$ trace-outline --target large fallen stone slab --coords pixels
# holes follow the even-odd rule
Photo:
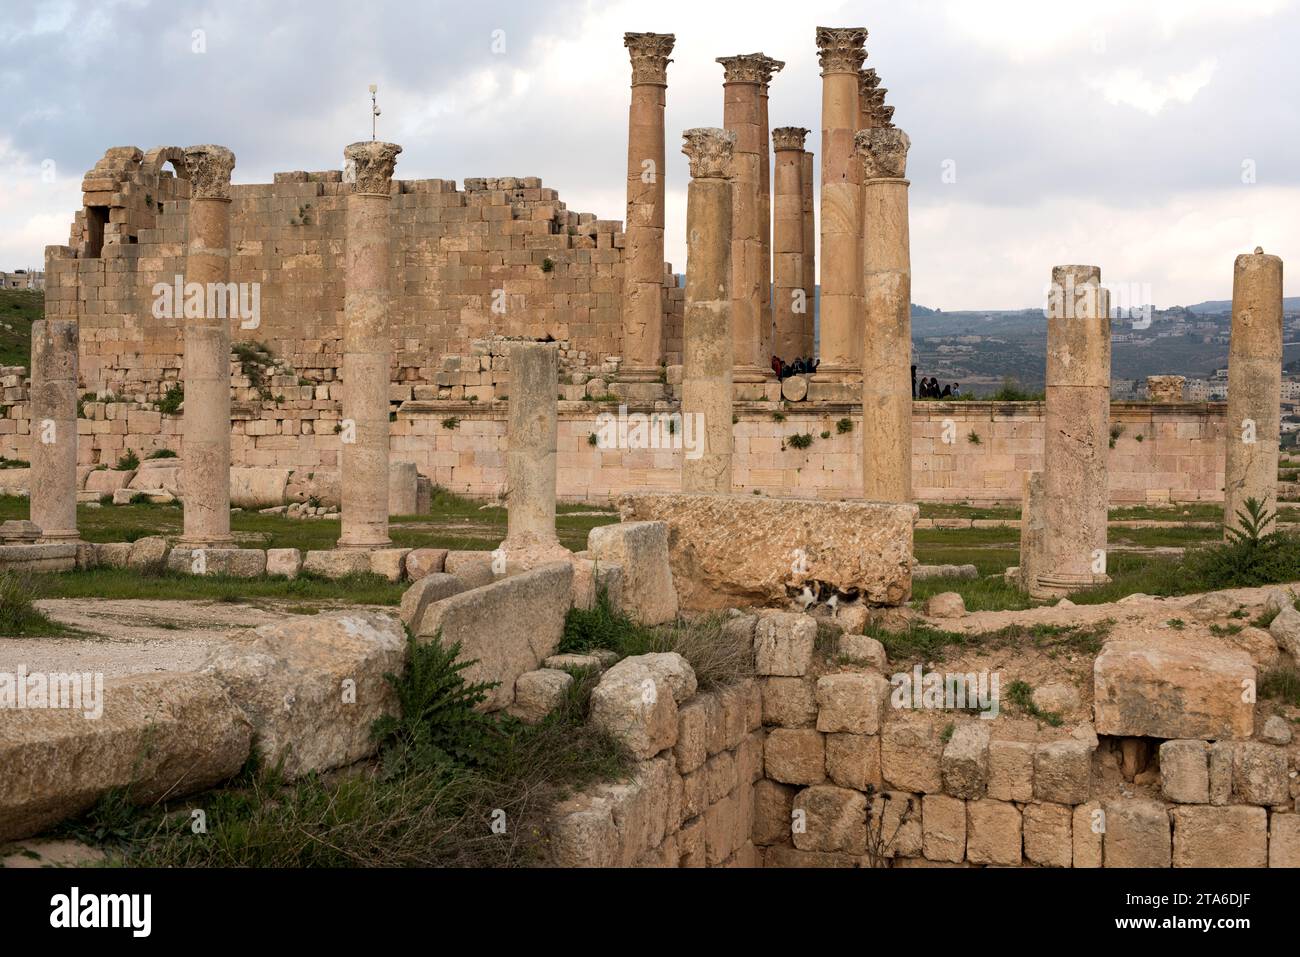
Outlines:
[[[1253,707],[1256,673],[1251,657],[1242,651],[1193,642],[1179,637],[1147,636],[1109,640],[1094,662],[1094,705],[1096,733],[1105,735],[1214,740],[1250,737],[1253,731]]]
[[[598,526],[589,532],[587,553],[598,565],[602,563],[618,565],[621,570],[621,608],[634,620],[647,625],[659,624],[671,621],[677,617],[679,602],[669,555],[669,531],[666,524],[656,521],[645,521]]]
[[[537,669],[543,660],[555,652],[563,635],[565,618],[571,605],[573,566],[566,562],[547,565],[449,596],[428,605],[418,623],[417,636],[427,640],[440,634],[444,647],[461,643],[460,659],[475,662],[462,673],[468,682],[498,682],[481,707],[492,712],[512,705],[516,680],[523,674]]]
[[[871,605],[899,605],[909,598],[911,590],[913,524],[917,514],[916,505],[847,501],[819,501],[740,495],[646,493],[620,496],[619,507],[623,521],[661,521],[668,522],[670,559],[682,606],[694,610],[711,610],[740,605],[783,605],[807,583],[823,582],[845,595],[859,594]]]
[[[385,673],[397,675],[402,671],[406,650],[405,631],[394,618],[378,612],[352,611],[297,617],[243,632],[211,652],[200,669],[218,680],[254,728],[254,745],[264,765],[273,766],[282,760],[284,773],[290,777],[345,766],[373,754],[376,744],[369,730],[374,720],[399,708],[394,688],[385,680]]]
[[[134,803],[148,803],[163,797],[178,797],[216,785],[239,772],[248,758],[251,736],[251,725],[216,679],[196,674],[147,674],[104,679],[101,716],[87,719],[86,709],[52,708],[0,708],[0,842],[37,833],[56,823],[89,810],[107,791],[125,788]]]

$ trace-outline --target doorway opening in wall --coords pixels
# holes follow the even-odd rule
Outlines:
[[[102,251],[105,227],[108,222],[109,216],[108,206],[87,206],[86,211],[87,235],[86,258],[100,258]]]

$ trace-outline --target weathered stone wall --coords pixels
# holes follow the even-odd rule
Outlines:
[[[918,402],[913,404],[913,489],[917,501],[1020,502],[1023,471],[1043,468],[1042,403]],[[1116,434],[1108,465],[1112,503],[1223,501],[1224,411],[1223,403],[1112,403],[1111,418]],[[767,406],[740,403],[736,409],[733,488],[789,497],[839,498],[861,484],[860,413],[855,406],[788,406],[780,423]],[[505,489],[506,405],[414,399],[409,396],[440,386],[394,386],[396,419],[392,424],[392,459],[412,462],[431,480],[458,493],[494,498]],[[232,453],[234,465],[307,469],[337,469],[340,384],[296,386],[291,375],[269,376],[265,385],[285,402],[248,399],[256,390],[235,363]],[[559,413],[558,496],[565,501],[607,501],[624,492],[680,490],[680,449],[604,449],[590,444],[601,411],[618,412],[613,403],[563,401]],[[83,402],[79,455],[82,465],[113,463],[129,448],[142,457],[160,447],[179,451],[180,418],[140,404]],[[5,370],[7,413],[0,420],[0,456],[28,460],[31,440],[22,370]],[[491,395],[509,375],[504,356],[487,354],[498,347],[484,344],[482,356],[467,357],[490,368],[455,373],[460,390]],[[811,445],[803,450],[790,445],[790,437],[810,434]],[[840,433],[838,422],[849,418],[853,431]],[[586,387],[569,385],[560,390],[580,395]]]
[[[463,354],[472,340],[496,334],[563,339],[592,367],[621,352],[622,222],[571,211],[537,178],[466,179],[464,191],[448,180],[394,180],[391,209],[392,375],[396,398],[416,385],[434,386],[444,369],[443,356]],[[154,403],[180,375],[180,319],[154,317],[152,287],[184,273],[190,184],[161,167],[181,151],[122,148],[112,148],[83,181],[83,210],[76,215],[68,247],[53,247],[48,259],[47,312],[51,318],[79,317],[82,325],[82,378],[86,389]],[[339,378],[343,299],[344,201],[348,187],[339,171],[277,173],[271,183],[232,186],[230,282],[260,284],[260,325],[250,329],[231,322],[234,341],[266,343],[305,383],[328,386]],[[682,294],[665,263],[665,346],[669,363],[680,362]],[[92,223],[103,212],[102,249]],[[286,396],[293,401],[317,400],[313,394]]]

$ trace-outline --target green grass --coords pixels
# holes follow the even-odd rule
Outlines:
[[[474,712],[484,687],[466,684],[454,648],[443,650],[437,641],[411,645],[410,661],[402,677],[389,676],[403,704],[403,718],[377,721],[372,732],[381,747],[379,759],[366,770],[324,780],[314,775],[288,784],[274,767],[258,767],[254,760],[226,787],[157,807],[134,808],[128,794],[112,792],[84,819],[65,826],[63,832],[111,850],[115,863],[141,867],[260,867],[527,866],[546,862],[546,814],[556,801],[599,781],[623,780],[632,765],[625,748],[587,721],[593,674],[577,678],[560,706],[539,725],[528,727],[509,717]],[[208,833],[192,833],[190,808],[204,808]]]
[[[31,351],[31,323],[44,317],[44,291],[0,289],[0,365],[30,367]]]
[[[440,491],[435,496],[430,514],[393,517],[390,531],[395,547],[430,547],[463,550],[492,550],[506,537],[507,517],[505,506],[481,503]],[[84,503],[78,506],[78,526],[84,540],[92,542],[123,542],[153,535],[176,537],[181,533],[183,512],[179,503],[154,505],[141,503],[118,506],[89,507]],[[298,519],[243,510],[231,515],[231,528],[239,546],[261,548],[298,548],[305,551],[334,548],[341,530],[337,519]],[[590,505],[563,505],[557,507],[557,534],[562,544],[574,551],[585,549],[590,529],[619,520],[616,514],[571,514],[598,511]],[[0,521],[28,518],[28,500],[22,497],[0,496]]]
[[[1073,654],[1096,654],[1114,622],[1108,620],[1087,625],[1060,626],[1043,624],[1031,625],[1011,625],[992,632],[972,633],[950,632],[915,621],[906,630],[892,631],[870,624],[864,633],[881,641],[891,662],[900,665],[918,662],[943,660],[952,649],[984,651],[1013,647],[1018,648],[1032,647],[1054,655],[1061,652]]]
[[[912,598],[918,605],[934,595],[945,592],[956,592],[961,594],[967,611],[1018,610],[1033,607],[1038,604],[1015,586],[1007,582],[1000,571],[978,579],[936,578],[913,582]],[[1013,555],[1009,563],[1014,564],[1017,559]]]
[[[1267,670],[1262,674],[1259,687],[1260,696],[1277,700],[1294,707],[1300,707],[1300,669],[1295,666],[1283,666]]]
[[[33,602],[36,598],[33,575],[8,571],[0,573],[0,637],[49,637],[75,635],[76,631],[53,621],[33,606]]]
[[[239,603],[259,599],[293,598],[307,600],[343,599],[354,604],[397,605],[407,583],[393,583],[378,575],[351,575],[336,580],[303,573],[296,579],[278,577],[240,578],[217,575],[192,575],[176,572],[142,574],[138,569],[102,568],[31,576],[33,598],[67,598],[213,600]]]
[[[693,667],[700,688],[705,690],[732,684],[753,674],[752,647],[749,641],[726,634],[722,629],[723,619],[719,616],[703,616],[692,621],[652,627],[640,625],[625,614],[612,608],[603,589],[592,609],[571,608],[566,618],[565,631],[557,653],[582,653],[597,649],[611,650],[621,657],[660,652],[677,652]]]
[[[1008,686],[1008,700],[1026,714],[1044,721],[1054,727],[1060,727],[1064,722],[1062,716],[1057,712],[1045,711],[1039,708],[1032,700],[1033,689],[1028,683],[1021,680],[1015,680]]]

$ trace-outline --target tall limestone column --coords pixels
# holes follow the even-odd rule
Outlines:
[[[1234,263],[1231,337],[1229,355],[1225,477],[1225,530],[1240,528],[1247,499],[1253,498],[1263,504],[1269,513],[1275,512],[1279,444],[1282,358],[1283,354],[1283,261],[1257,247],[1252,254],[1237,255]]]
[[[863,48],[868,32],[863,28],[816,28],[816,39],[822,71],[821,259],[820,364],[810,398],[849,400],[857,393],[861,291],[861,189],[853,138],[860,119],[858,104],[859,71],[866,55]]]
[[[341,531],[338,548],[371,549],[390,546],[388,522],[390,341],[389,320],[390,225],[391,181],[400,145],[365,140],[345,147],[346,179],[354,185],[346,198],[346,227],[342,374],[343,388],[340,476],[341,492]]]
[[[183,500],[183,532],[179,544],[189,548],[231,545],[230,522],[230,318],[207,306],[216,297],[206,297],[202,318],[183,318],[183,383],[184,391],[181,488]],[[184,149],[191,193],[189,202],[186,283],[201,283],[207,290],[230,281],[230,180],[236,157],[228,148],[202,144]]]
[[[733,209],[732,214],[732,325],[735,355],[735,381],[748,384],[763,383],[770,375],[770,353],[764,354],[762,282],[764,246],[762,239],[762,115],[760,86],[768,72],[767,58],[762,53],[717,58],[725,71],[724,96],[724,127],[735,134],[732,170]],[[762,387],[750,386],[741,397],[757,399],[763,397]]]
[[[549,558],[560,559],[569,557],[569,552],[559,542],[555,531],[558,425],[557,402],[558,374],[558,344],[554,342],[514,342],[509,349],[511,383],[508,407],[507,438],[508,534],[502,546],[508,560],[531,567]]]
[[[802,285],[806,295],[807,310],[802,318],[802,335],[799,356],[811,358],[816,353],[815,328],[817,282],[816,259],[816,225],[814,185],[814,157],[812,151],[804,150],[801,155],[801,185],[803,200],[803,236],[802,255],[804,276]]]
[[[703,453],[694,459],[688,453],[683,459],[682,487],[685,492],[730,492],[731,486],[733,442],[732,401],[734,351],[730,320],[733,301],[730,295],[732,243],[732,187],[729,181],[736,137],[733,132],[710,127],[685,130],[683,152],[689,157],[692,179],[688,188],[687,227],[688,256],[683,341],[682,417],[695,416],[702,418],[702,429],[693,425],[694,434],[704,436]]]
[[[855,143],[862,165],[865,231],[863,241],[864,334],[862,354],[863,450],[864,497],[871,501],[904,502],[911,501],[912,421],[910,302],[911,282],[908,195],[906,159],[911,140],[898,129],[868,129],[857,132]]]
[[[77,525],[77,460],[78,438],[77,404],[79,327],[74,319],[42,319],[33,323],[31,329],[31,368],[30,409],[32,438],[29,511],[30,520],[42,530],[41,540],[48,542],[79,541]]]
[[[631,53],[632,77],[627,163],[627,198],[622,315],[623,346],[619,380],[653,385],[652,392],[660,392],[661,364],[664,358],[664,313],[665,141],[664,122],[668,65],[675,41],[673,34],[625,33],[625,45]],[[638,394],[634,398],[654,398]]]
[[[760,226],[762,246],[760,297],[761,318],[760,323],[761,342],[760,355],[768,358],[770,369],[770,357],[776,350],[776,339],[772,283],[773,217],[771,145],[769,111],[769,87],[772,77],[784,67],[784,62],[764,56],[759,103],[760,167]]]
[[[808,129],[783,126],[773,131],[773,141],[776,158],[774,180],[774,275],[773,308],[775,324],[775,353],[787,362],[809,354],[804,349],[805,320],[813,307],[805,292],[804,251],[805,216],[802,178],[803,166],[803,145]]]
[[[1107,543],[1109,419],[1111,352],[1109,294],[1101,285],[1100,269],[1093,265],[1054,266],[1048,301],[1048,340],[1043,485],[1043,528],[1035,580],[1023,582],[1033,597],[1048,598],[1104,581]]]

